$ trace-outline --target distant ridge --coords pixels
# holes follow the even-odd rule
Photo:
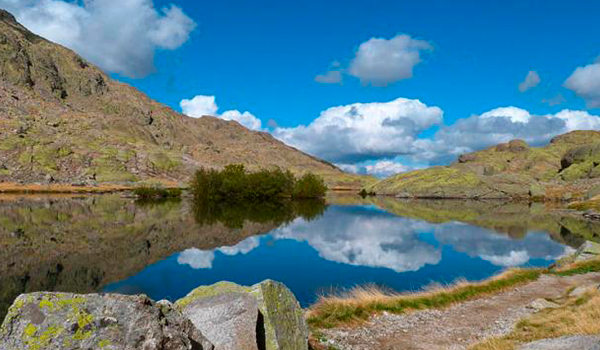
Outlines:
[[[600,131],[574,131],[553,138],[548,145],[541,147],[530,147],[524,140],[513,140],[507,143],[502,143],[484,150],[462,155],[458,159],[456,163],[445,167],[439,166],[396,175],[368,187],[369,191],[384,195],[393,195],[399,197],[472,199],[505,199],[552,200],[590,199],[600,194]]]

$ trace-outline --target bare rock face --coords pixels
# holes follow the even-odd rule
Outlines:
[[[218,320],[216,312],[207,312],[207,310],[217,310],[222,307],[219,303],[228,302],[231,309],[236,309],[241,301],[240,294],[248,296],[256,300],[258,311],[256,321],[254,325],[255,333],[248,333],[249,336],[255,335],[255,344],[259,350],[308,350],[308,329],[304,319],[302,309],[291,291],[281,283],[267,280],[250,287],[241,286],[230,282],[222,282],[209,286],[203,286],[196,289],[175,303],[185,316],[191,319],[195,326],[206,335],[211,342],[215,343],[217,350],[224,349],[247,349],[245,348],[236,348],[229,344],[219,347],[220,340],[211,338],[211,322]],[[232,322],[236,318],[231,315],[222,319],[224,323]],[[241,319],[247,317],[240,315],[236,321],[246,325]],[[232,334],[239,330],[224,328]]]
[[[202,329],[202,333],[215,345],[216,350],[259,350],[258,341],[256,335],[259,313],[257,301],[254,297],[243,293],[227,293],[205,298],[197,299],[186,306],[185,311],[192,323],[196,324]]]
[[[90,294],[84,295],[40,292],[19,296],[11,307],[0,329],[0,350],[20,350],[25,349],[48,350],[102,349],[107,350],[131,350],[135,349],[154,350],[213,350],[213,346],[188,319],[184,318],[181,313],[168,304],[158,305],[145,296],[129,296],[110,294]]]

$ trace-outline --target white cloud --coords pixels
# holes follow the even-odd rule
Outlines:
[[[260,237],[255,236],[244,240],[233,246],[225,246],[212,250],[202,250],[195,248],[187,249],[180,253],[177,258],[178,265],[188,265],[194,269],[212,269],[215,256],[215,252],[220,252],[229,256],[234,256],[240,254],[246,254],[260,245]]]
[[[399,162],[395,161],[386,160],[382,160],[374,163],[375,164],[337,164],[335,165],[347,172],[359,174],[367,174],[383,178],[403,172],[411,171],[417,169],[414,167],[405,165]]]
[[[433,51],[432,45],[426,41],[411,38],[409,35],[401,34],[390,39],[380,38],[372,38],[360,45],[355,56],[350,63],[348,70],[349,74],[360,79],[363,84],[370,84],[376,86],[386,86],[391,83],[410,78],[413,76],[413,68],[422,61],[421,56],[421,51]]]
[[[358,212],[350,213],[346,211],[338,211],[333,215],[329,215],[308,223],[302,219],[297,219],[289,225],[275,230],[271,233],[275,239],[290,239],[307,242],[310,246],[319,252],[319,256],[327,260],[355,266],[365,266],[391,269],[397,272],[416,271],[427,264],[436,265],[441,259],[441,250],[419,239],[418,235],[427,225],[419,221],[388,215],[375,216]]]
[[[582,67],[578,67],[564,83],[565,87],[575,92],[577,95],[585,100],[588,107],[593,108],[600,107],[600,62],[595,63]]]
[[[198,95],[191,99],[192,100],[185,99],[180,102],[180,106],[182,109],[183,113],[191,117],[198,118],[204,116],[216,116],[218,109],[216,102],[215,96],[210,96]]]
[[[218,114],[218,108],[214,96],[210,96],[198,95],[191,99],[192,100],[184,99],[179,103],[183,113],[191,117],[198,118],[205,116],[214,116],[222,119],[235,121],[249,129],[254,130],[262,130],[262,121],[247,111],[243,112],[243,113],[237,110],[230,110],[226,111],[221,114]]]
[[[185,250],[178,255],[177,259],[178,265],[188,265],[194,269],[211,269],[215,257],[213,251],[205,251],[198,249],[194,248],[190,248]]]
[[[314,80],[319,83],[326,84],[341,84],[343,79],[342,74],[340,70],[330,70],[323,74],[319,75],[316,76]]]
[[[111,0],[64,1],[60,0],[0,0],[0,6],[13,13],[19,22],[37,34],[74,50],[85,58],[109,72],[114,72],[130,77],[143,77],[154,71],[154,54],[159,49],[173,50],[178,48],[188,40],[191,33],[197,24],[175,5],[169,5],[159,10],[154,7],[152,0],[121,0],[117,3]]]
[[[522,139],[533,145],[538,146],[546,143],[554,136],[575,130],[600,130],[600,117],[592,115],[585,111],[564,110],[556,114],[540,115],[532,115],[526,110],[515,107],[501,107],[482,114],[458,120],[452,125],[442,127],[435,135],[431,142],[422,144],[424,152],[418,154],[418,158],[429,157],[435,162],[446,163],[453,160],[460,154],[481,149],[514,139]]]
[[[373,175],[382,177],[386,177],[400,173],[408,171],[413,170],[413,168],[396,162],[390,161],[379,161],[373,165],[369,165],[365,166],[367,173]]]
[[[523,82],[520,83],[518,87],[520,92],[524,92],[533,88],[537,86],[541,81],[540,77],[536,71],[529,71]]]
[[[488,255],[482,254],[480,257],[484,260],[491,262],[493,265],[505,267],[510,267],[519,266],[524,264],[528,262],[530,258],[527,251],[511,251],[506,255]]]
[[[430,107],[417,100],[400,98],[386,103],[357,103],[349,105],[333,107],[322,112],[319,117],[306,126],[302,125],[292,128],[276,128],[272,134],[280,140],[314,155],[333,162],[350,163],[371,159],[384,158],[391,158],[397,155],[412,154],[416,149],[415,142],[419,134],[433,126],[441,123],[443,119],[443,111],[437,107]]]
[[[503,267],[520,266],[526,264],[532,259],[554,260],[563,256],[570,249],[554,241],[547,233],[537,232],[527,233],[524,238],[514,239],[507,235],[483,228],[459,223],[448,223],[432,227],[436,239],[439,243],[451,246],[455,251],[462,252],[471,257],[477,257],[490,262],[494,265]]]

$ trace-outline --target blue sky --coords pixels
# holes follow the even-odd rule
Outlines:
[[[125,68],[112,64],[115,60],[94,46],[94,40],[111,43],[115,36],[128,31],[127,16],[121,20],[113,13],[110,23],[103,17],[116,6],[113,0],[93,0],[88,4],[56,0],[0,0],[0,6],[16,12],[17,18],[33,30],[72,48],[113,75],[179,111],[182,100],[199,96],[215,96],[217,101],[203,100],[199,113],[208,111],[237,121],[245,110],[263,123],[250,126],[271,132],[283,141],[354,171],[372,171],[376,164],[398,171],[431,164],[446,164],[462,152],[476,150],[517,136],[535,144],[542,144],[555,134],[579,128],[600,128],[600,120],[600,63],[593,64],[600,54],[600,2],[596,1],[332,1],[218,0],[123,0],[132,11],[143,6],[150,15],[139,22],[138,29],[153,19],[157,24],[146,31],[154,33],[147,46],[134,53],[145,53],[145,68],[131,75],[131,59]],[[396,110],[382,104],[380,124],[367,134],[354,128],[370,128],[372,120],[350,126],[345,118],[372,118],[366,104],[372,102],[386,103],[403,97]],[[97,19],[94,35],[84,40],[65,36],[51,29],[72,17],[83,34],[92,30],[83,22]],[[393,55],[381,60],[371,57],[356,69],[361,45],[374,38],[383,39],[383,51]],[[341,84],[318,83],[314,78],[330,70],[339,71]],[[389,61],[391,56],[407,52],[418,57],[400,67]],[[321,121],[326,127],[311,124],[330,107],[356,104],[364,104],[342,110],[330,111]],[[519,85],[531,70],[535,76],[529,89],[521,92]],[[409,44],[392,47],[391,40],[402,33]],[[130,43],[123,39],[121,44],[136,47],[136,36],[132,34]],[[412,74],[392,71],[408,64]],[[169,16],[174,7],[181,10],[181,16]],[[367,77],[375,72],[381,75],[378,82]],[[564,110],[580,111],[576,114],[557,114]],[[579,66],[582,70],[566,84]],[[425,108],[440,108],[439,115]],[[419,100],[425,106],[415,106],[412,100]],[[307,129],[297,129],[297,125],[307,125]],[[487,112],[491,118],[478,118]],[[106,22],[106,36],[101,27]],[[148,69],[153,60],[154,70]]]

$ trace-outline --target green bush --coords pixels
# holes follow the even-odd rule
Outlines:
[[[292,195],[295,198],[321,198],[325,196],[327,189],[327,187],[324,182],[323,179],[311,173],[309,173],[304,175],[299,179],[295,183]]]
[[[313,174],[307,174],[298,179],[288,170],[287,171],[277,168],[273,170],[262,170],[254,172],[247,172],[244,166],[240,164],[227,165],[222,171],[202,168],[196,172],[190,185],[191,191],[197,201],[225,201],[229,202],[252,201],[263,201],[284,198],[322,198],[325,194],[327,188],[321,178]]]

